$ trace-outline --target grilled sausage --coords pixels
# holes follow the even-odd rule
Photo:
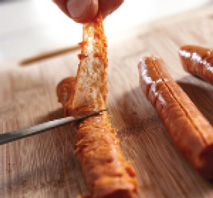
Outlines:
[[[140,82],[142,89],[151,103],[155,108],[158,113],[174,144],[188,161],[194,166],[203,177],[211,179],[213,178],[213,128],[196,107],[185,93],[179,86],[171,77],[164,66],[163,61],[158,57],[152,56],[154,57],[145,57],[141,59],[138,66],[139,68]]]
[[[132,198],[135,193],[137,193],[137,186],[136,175],[131,162],[125,160],[120,148],[119,140],[116,136],[116,131],[111,126],[109,115],[106,111],[102,114],[88,118],[75,125],[75,136],[74,134],[75,149],[88,183],[92,198],[113,198],[117,197],[122,198]],[[59,100],[63,105],[67,116],[68,115],[77,115],[88,112],[106,108],[106,102],[107,92],[105,76],[106,74],[105,69],[107,65],[106,50],[106,44],[101,17],[99,15],[95,21],[84,25],[84,39],[81,45],[82,50],[79,56],[80,62],[76,79],[74,78],[68,78],[59,83],[57,90]]]
[[[76,126],[75,131],[74,139],[75,145],[75,150],[77,153],[78,159],[80,160],[83,171],[86,177],[91,191],[92,197],[103,198],[112,198],[116,197],[123,198],[131,198],[137,191],[137,186],[136,175],[131,162],[126,161],[120,149],[119,140],[116,136],[116,132],[111,126],[108,113],[103,114],[86,119]],[[57,89],[58,98],[65,108],[67,107],[64,104],[68,102],[67,96],[71,94],[74,87],[74,82],[75,78],[70,77],[65,79],[58,84]]]
[[[197,46],[185,45],[187,46],[182,46],[179,51],[179,55],[183,66],[186,71],[196,76],[200,77],[205,80],[213,84],[213,50]]]

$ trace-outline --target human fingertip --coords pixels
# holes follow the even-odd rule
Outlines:
[[[65,14],[69,16],[69,14],[67,10],[67,5],[66,7],[67,0],[52,0]]]
[[[80,23],[84,23],[88,22],[93,19],[96,15],[98,11],[98,0],[68,0],[67,3],[67,10],[71,18],[75,21]]]

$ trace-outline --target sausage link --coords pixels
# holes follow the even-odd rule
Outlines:
[[[186,71],[196,76],[200,77],[205,80],[213,84],[213,50],[197,46],[187,45],[186,46],[182,46],[179,51],[179,55],[183,66]]]
[[[209,179],[213,179],[213,128],[196,107],[185,93],[174,80],[173,80],[164,66],[162,59],[158,57],[152,56],[154,57],[145,57],[141,59],[138,66],[139,68],[140,82],[142,89],[146,95],[149,100],[155,108],[158,113],[174,144],[188,161],[195,167],[202,176]]]
[[[131,162],[126,161],[121,151],[119,140],[115,131],[111,126],[109,116],[107,112],[88,118],[75,125],[75,135],[74,133],[75,150],[87,180],[92,198],[132,198],[135,193],[137,193],[137,186],[136,175]],[[106,108],[107,90],[105,76],[106,74],[105,69],[107,65],[106,48],[106,42],[103,30],[102,19],[99,15],[95,20],[96,21],[84,25],[83,31],[84,37],[81,47],[80,62],[76,78],[68,78],[59,83],[57,90],[58,99],[64,107],[66,116],[77,115],[100,109]]]
[[[94,116],[83,120],[80,124],[75,126],[75,133],[74,137],[75,147],[75,151],[77,152],[77,156],[81,164],[82,168],[87,180],[93,198],[112,198],[116,197],[123,198],[132,198],[135,193],[137,193],[137,186],[136,175],[131,162],[125,160],[120,148],[119,140],[116,136],[116,132],[111,126],[109,117],[108,113],[103,113],[102,115]],[[67,96],[71,93],[73,94],[74,85],[75,78],[70,77],[63,80],[58,84],[57,88],[57,92],[59,103],[60,101],[66,110],[66,105],[63,104],[68,102]]]
[[[108,113],[103,113],[103,115],[91,117],[81,122],[79,126],[76,128],[75,137],[75,143],[77,155],[82,167],[84,173],[87,179],[91,193],[93,198],[112,198],[116,197],[123,198],[131,198],[137,192],[137,188],[136,175],[131,162],[125,160],[120,148],[119,140],[116,136],[115,130],[111,128],[110,119],[109,121]]]

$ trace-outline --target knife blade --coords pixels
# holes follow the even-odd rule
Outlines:
[[[29,127],[14,131],[8,132],[1,134],[0,135],[0,145],[7,143],[23,138],[38,134],[45,131],[61,126],[77,121],[80,121],[84,119],[98,114],[104,111],[107,111],[107,109],[103,109],[103,110],[93,112],[82,117],[74,118],[76,117],[68,117],[57,119],[39,124]]]

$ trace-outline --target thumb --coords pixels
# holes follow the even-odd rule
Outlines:
[[[98,9],[98,0],[54,0],[54,1],[61,9],[61,10],[75,21],[81,23],[89,22],[90,21],[97,15]]]
[[[73,19],[77,22],[78,22],[82,23],[87,22],[93,19],[96,15],[98,11],[98,0],[68,0],[67,3],[67,9],[72,19]]]

